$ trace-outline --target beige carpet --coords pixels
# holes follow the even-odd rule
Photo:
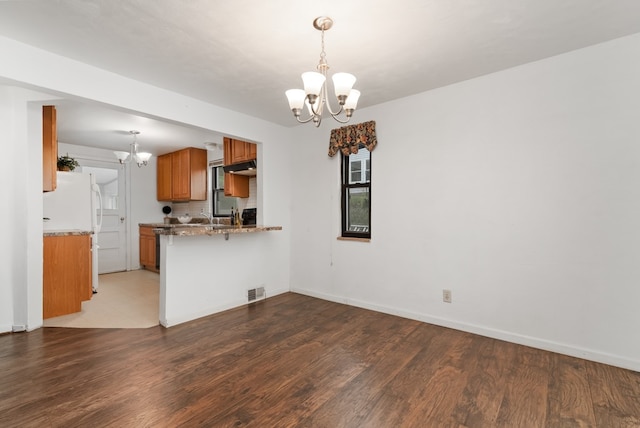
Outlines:
[[[81,312],[48,319],[44,320],[44,327],[102,328],[148,328],[159,324],[159,274],[144,270],[99,275],[98,293],[93,295],[91,300],[83,302]]]

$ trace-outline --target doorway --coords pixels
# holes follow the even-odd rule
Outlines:
[[[125,191],[126,187],[124,169],[118,164],[103,161],[78,159],[82,172],[90,173],[94,176],[102,196],[102,226],[97,236],[98,242],[98,274],[126,271],[127,267],[126,218],[126,202]]]

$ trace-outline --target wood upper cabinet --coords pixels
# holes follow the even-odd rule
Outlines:
[[[172,156],[170,152],[169,154],[161,155],[157,157],[157,200],[162,201],[171,201],[172,179]]]
[[[182,150],[159,156],[157,163],[157,199],[160,201],[191,201],[196,200],[201,201],[206,200],[207,155],[207,153],[205,149],[187,148]]]
[[[140,264],[146,269],[158,272],[157,271],[156,264],[156,241],[157,237],[153,231],[153,227],[145,226],[140,226],[139,230]]]
[[[224,192],[225,196],[229,196],[245,198],[249,198],[249,177],[247,176],[233,174],[229,173],[225,173],[224,184]]]
[[[91,235],[73,235],[71,236],[44,236],[43,244],[43,318],[49,318],[81,311],[81,302],[92,298],[92,272]]]
[[[253,160],[257,158],[257,145],[255,144],[226,137],[223,139],[224,143],[224,165],[229,165]]]
[[[190,162],[191,153],[187,150],[182,150],[172,153],[171,162],[172,173],[171,175],[172,179],[171,188],[172,200],[189,200],[191,195],[191,185]]]
[[[244,162],[248,160],[249,152],[248,148],[247,143],[243,142],[244,141],[233,140],[233,146],[231,156],[232,154],[232,163],[239,163]]]
[[[233,140],[230,138],[224,137],[223,142],[223,163],[226,167],[226,165],[230,165],[233,163],[232,158],[233,144]]]
[[[257,145],[252,143],[224,137],[224,165],[230,165],[257,159]],[[225,173],[224,186],[224,192],[225,196],[229,196],[245,198],[249,197],[249,177],[242,175],[233,174],[229,173]]]
[[[43,192],[54,191],[57,186],[57,174],[56,176],[57,166],[58,149],[57,140],[57,119],[55,106],[42,106],[42,134],[43,144],[42,148],[43,160]]]

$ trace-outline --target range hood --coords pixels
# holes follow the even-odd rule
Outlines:
[[[253,176],[257,175],[257,165],[255,160],[245,162],[224,166],[223,169],[225,173],[231,173],[239,175]]]

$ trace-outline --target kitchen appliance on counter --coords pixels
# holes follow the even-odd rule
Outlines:
[[[242,224],[245,225],[256,225],[257,212],[257,208],[247,208],[242,211]]]
[[[102,200],[99,187],[96,183],[93,175],[84,173],[66,172],[57,172],[57,187],[55,191],[43,193],[43,231],[58,231],[69,230],[88,231],[92,232],[92,288],[95,293],[98,288],[98,235],[102,222]]]

